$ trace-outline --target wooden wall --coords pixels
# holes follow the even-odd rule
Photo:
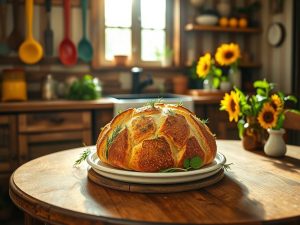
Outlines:
[[[260,45],[262,50],[262,62],[263,66],[262,71],[262,76],[273,82],[277,83],[278,89],[290,94],[292,90],[292,38],[293,4],[293,0],[284,0],[283,11],[280,13],[272,13],[271,8],[270,1],[262,1],[262,23],[263,33],[261,43]],[[276,48],[270,46],[267,42],[267,30],[269,26],[272,22],[279,22],[283,24],[285,28],[286,34],[285,39],[282,45]]]

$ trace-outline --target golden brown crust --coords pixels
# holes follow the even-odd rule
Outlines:
[[[125,129],[119,133],[112,144],[111,144],[110,148],[106,149],[107,153],[106,153],[108,161],[110,162],[110,164],[116,167],[123,168],[125,169],[128,168],[128,159],[130,155],[129,154],[128,135],[128,129]]]
[[[203,161],[203,165],[210,163],[214,158],[216,154],[216,143],[215,138],[207,126],[197,119],[193,113],[181,106],[160,103],[153,106],[147,106],[136,109],[129,109],[119,114],[109,123],[104,127],[99,135],[97,142],[97,154],[102,161],[116,167],[131,170],[153,172],[172,167],[182,167],[184,160],[198,155]]]
[[[136,170],[138,171],[153,172],[168,168],[174,167],[174,161],[170,147],[168,143],[165,139],[164,137],[161,137],[150,140],[144,140],[140,148],[135,153],[133,156],[133,161],[131,162],[131,166]]]
[[[192,157],[199,156],[204,162],[204,154],[205,154],[201,148],[201,147],[198,142],[196,138],[193,136],[188,139],[185,150],[183,154],[179,160],[178,161],[178,167],[183,167],[183,164],[184,160],[194,158]]]
[[[184,116],[177,114],[173,114],[175,115],[168,115],[165,121],[162,126],[162,127],[160,131],[174,142],[174,144],[178,146],[181,149],[186,142],[190,134],[190,131],[189,126]]]

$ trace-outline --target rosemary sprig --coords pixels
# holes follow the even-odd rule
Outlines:
[[[166,112],[168,115],[175,116],[176,112],[175,114],[174,110],[170,109],[167,109],[167,112]]]
[[[182,100],[179,100],[181,101],[174,105],[177,106],[183,106],[183,104]]]
[[[109,136],[107,139],[106,145],[105,154],[106,159],[108,159],[108,151],[115,139],[120,132],[122,128],[120,127],[122,126],[117,126],[113,132],[110,138]]]
[[[82,162],[88,157],[91,152],[92,151],[88,148],[82,152],[79,159],[77,159],[73,165],[75,167],[79,166],[81,163]]]
[[[155,108],[155,104],[158,103],[160,103],[164,100],[161,98],[157,98],[159,99],[153,99],[146,103],[145,106],[152,106],[150,107]]]
[[[225,171],[227,171],[231,169],[230,166],[234,163],[227,163],[229,164],[224,164],[223,167]]]

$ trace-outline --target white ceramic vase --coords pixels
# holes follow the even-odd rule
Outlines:
[[[268,129],[269,137],[266,143],[265,142],[264,150],[265,154],[272,157],[281,157],[285,155],[286,153],[286,145],[284,140],[283,139],[283,135],[285,132],[285,130],[283,129],[278,130]]]

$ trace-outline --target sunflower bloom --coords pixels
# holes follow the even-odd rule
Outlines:
[[[223,108],[228,112],[229,116],[229,120],[231,121],[235,120],[236,123],[238,121],[238,117],[240,112],[239,100],[239,96],[236,92],[232,91],[231,90],[230,95],[227,93],[226,93],[223,99],[222,101],[221,99],[221,108]]]
[[[258,115],[258,120],[260,125],[265,129],[267,129],[275,127],[277,123],[278,118],[278,114],[275,109],[274,109],[270,103],[265,103],[262,108]]]
[[[216,53],[215,56],[216,61],[222,66],[227,66],[232,64],[235,63],[240,56],[240,49],[238,45],[236,44],[231,43],[229,44],[223,44],[218,48]]]
[[[196,71],[199,77],[201,78],[205,78],[209,72],[211,68],[211,57],[210,53],[206,53],[204,56],[200,57],[200,58],[197,65]]]
[[[275,109],[275,111],[279,113],[280,112],[283,110],[283,103],[280,97],[278,96],[280,95],[274,94],[271,97],[271,103],[270,101],[271,106]]]

